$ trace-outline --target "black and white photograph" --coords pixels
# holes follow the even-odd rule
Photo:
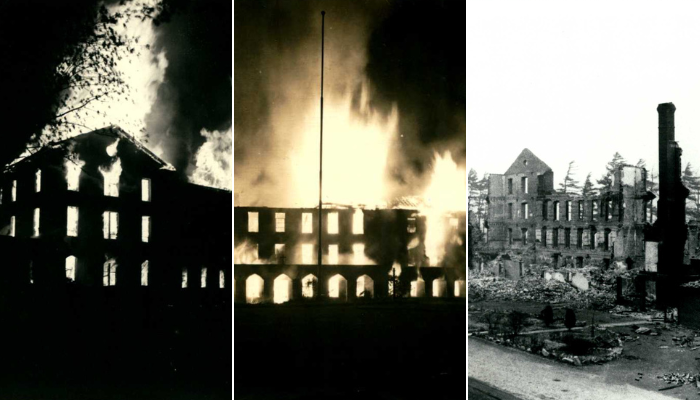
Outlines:
[[[234,0],[234,177],[233,202],[234,398],[239,399],[466,399],[467,205],[464,22],[465,2],[418,0],[304,1]]]
[[[0,154],[0,399],[232,399],[232,302],[234,282],[232,254],[232,93],[232,4],[226,0],[76,0],[72,1],[0,0],[0,115],[2,119]]]
[[[466,17],[466,81],[468,197],[467,344],[468,395],[474,399],[691,399],[700,396],[700,157],[700,7],[690,2],[601,2],[467,2]]]

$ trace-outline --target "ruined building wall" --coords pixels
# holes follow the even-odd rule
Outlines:
[[[533,262],[541,262],[557,265],[569,264],[580,266],[593,263],[619,261],[639,266],[644,264],[644,242],[643,229],[647,219],[646,171],[642,168],[627,166],[622,167],[614,173],[612,189],[598,196],[582,196],[554,192],[551,170],[529,170],[523,164],[516,173],[501,175],[493,174],[489,189],[488,240],[485,251],[494,254],[508,250],[517,252]],[[513,165],[522,165],[520,156]],[[533,177],[537,179],[522,179]]]

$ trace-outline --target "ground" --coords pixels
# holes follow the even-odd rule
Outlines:
[[[235,367],[234,395],[236,399],[413,399],[464,399],[466,395],[465,368],[465,300],[401,299],[396,301],[347,304],[288,304],[280,306],[234,306],[234,325]]]
[[[695,348],[692,343],[682,347],[678,345],[681,341],[672,339],[684,337],[692,338],[697,332],[674,324],[667,324],[662,321],[655,320],[641,326],[649,328],[659,336],[653,336],[634,333],[637,328],[633,326],[619,326],[606,329],[619,334],[629,334],[632,341],[624,341],[622,357],[602,365],[591,365],[580,367],[571,367],[560,362],[554,363],[563,369],[573,368],[583,372],[598,375],[603,382],[619,385],[628,385],[646,390],[655,391],[672,385],[656,377],[672,373],[693,374],[700,372],[698,361],[700,357],[700,348]],[[484,325],[479,322],[480,316],[487,310],[516,310],[537,315],[547,305],[542,303],[512,302],[470,302],[469,321],[469,332],[484,330]],[[638,320],[643,314],[616,315],[610,312],[576,309],[579,321],[585,321],[589,324],[594,316],[596,324],[610,324],[623,323]],[[662,392],[664,395],[682,399],[689,398],[697,398],[700,391],[694,383]],[[554,304],[555,317],[563,318],[565,304]],[[509,349],[511,351],[522,353],[546,361],[552,361],[522,351]],[[529,330],[544,329],[540,324],[528,328]],[[562,322],[558,321],[553,328],[561,328]],[[583,328],[582,332],[587,332],[590,325]],[[474,364],[470,361],[470,371]],[[472,346],[473,342],[470,338],[469,345]]]

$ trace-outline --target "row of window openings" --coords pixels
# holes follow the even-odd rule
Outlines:
[[[105,211],[103,214],[103,233],[104,239],[114,240],[117,239],[118,231],[119,216],[117,212]],[[66,232],[68,237],[78,237],[78,228],[79,214],[78,207],[69,206],[67,210],[67,223]],[[142,216],[142,242],[146,243],[149,242],[151,233],[151,221],[150,216]],[[40,234],[40,209],[35,207],[33,217],[32,236],[37,238]],[[10,224],[9,236],[16,237],[16,217],[11,215]]]
[[[119,175],[114,178],[110,176],[105,176],[104,185],[104,195],[110,197],[119,197]],[[141,179],[141,200],[144,202],[151,202],[151,180],[147,178]],[[69,173],[68,185],[67,187],[69,191],[79,191],[79,171],[77,175]],[[35,180],[34,191],[37,193],[41,192],[41,170],[37,170],[35,174]],[[12,180],[11,195],[10,201],[13,202],[17,201],[17,180]],[[3,191],[0,187],[0,204],[3,204]]]
[[[576,248],[583,248],[583,243],[584,229],[580,228],[577,231],[577,235]],[[552,247],[559,247],[559,229],[552,229]],[[606,229],[604,233],[603,247],[606,252],[609,248],[611,231]],[[521,240],[523,245],[529,244],[529,230],[526,228],[521,228]],[[571,230],[565,227],[564,240],[565,238],[564,247],[568,248],[571,247]],[[595,249],[597,241],[597,231],[591,228],[590,233],[590,247]],[[541,228],[541,244],[545,247],[547,247],[547,228]],[[509,245],[513,245],[513,230],[509,227],[507,241]]]
[[[360,235],[364,234],[364,215],[361,210],[357,210],[353,216],[353,234]],[[248,232],[255,233],[259,232],[259,212],[248,212]],[[338,213],[328,213],[328,219],[327,228],[329,234],[339,234]],[[302,233],[313,233],[313,213],[302,213]],[[286,229],[286,213],[275,213],[275,232],[280,233],[284,233]]]
[[[530,193],[528,187],[529,181],[527,177],[521,177],[520,192],[526,194]],[[513,194],[513,179],[509,177],[508,182],[508,194],[511,195]]]
[[[302,264],[312,264],[316,263],[314,256],[315,254],[313,244],[301,244],[302,256]],[[352,245],[354,261],[357,262],[365,262],[365,244],[357,243]],[[339,245],[328,245],[328,264],[335,265],[339,264]],[[279,260],[285,257],[285,244],[275,244],[275,257]],[[254,256],[256,260],[259,260],[259,249],[257,243],[254,246]]]
[[[362,211],[358,210],[353,214],[353,234],[358,235],[364,234],[364,215]],[[259,233],[259,212],[248,212],[248,233]],[[327,234],[339,234],[338,213],[328,213]],[[313,233],[313,213],[302,213],[302,233],[306,234]],[[275,213],[275,232],[280,233],[284,233],[286,229],[286,213]],[[407,233],[416,233],[417,229],[416,218],[407,218]],[[450,227],[454,230],[458,229],[459,222],[457,218],[450,218]]]
[[[612,220],[613,214],[612,216],[613,204],[611,199],[605,203],[606,207],[605,220],[608,221]],[[585,210],[584,201],[578,201],[578,208],[577,212],[578,216],[578,220],[585,220]],[[526,202],[520,203],[522,219],[529,219],[529,204]],[[542,220],[549,220],[549,201],[543,201],[542,206]],[[553,215],[554,221],[560,221],[560,205],[558,201],[553,202]],[[566,221],[572,221],[572,201],[566,201],[566,216],[565,214]],[[591,218],[594,219],[598,214],[598,202],[592,201],[591,203],[593,212]],[[513,203],[508,203],[508,219],[514,219]],[[645,202],[644,205],[645,209],[643,213],[643,218],[647,219],[646,204]],[[625,205],[623,202],[623,210],[625,209]]]
[[[116,286],[117,280],[117,272],[118,264],[113,260],[109,260],[103,264],[103,286]],[[74,256],[68,256],[65,262],[65,269],[66,279],[72,282],[76,280],[77,264],[77,258]],[[141,264],[141,286],[149,286],[149,261],[147,260]],[[207,288],[208,272],[208,268],[204,267],[200,269],[200,288]],[[189,288],[188,270],[184,267],[182,271],[181,288]],[[219,289],[225,289],[225,275],[223,270],[219,270]],[[33,283],[33,278],[31,268],[30,271],[30,282]]]

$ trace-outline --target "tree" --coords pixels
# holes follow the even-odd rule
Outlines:
[[[568,193],[577,194],[581,188],[578,181],[573,177],[576,171],[575,161],[572,160],[569,164],[566,175],[563,181],[560,185],[560,192],[564,193]]]
[[[613,157],[613,158],[606,166],[606,172],[597,182],[597,183],[603,191],[608,190],[612,190],[613,179],[615,171],[617,171],[621,165],[622,166],[626,164],[626,160],[621,156],[619,152],[616,152]]]
[[[697,220],[700,220],[700,177],[696,176],[690,163],[687,163],[681,177],[683,185],[690,191],[690,195],[686,201],[686,213],[689,218]]]
[[[468,176],[469,210],[476,218],[476,223],[481,230],[486,212],[486,199],[488,195],[488,189],[489,183],[488,174],[484,174],[481,179],[478,178],[478,174],[474,169],[470,169]]]
[[[49,36],[38,50],[33,42],[26,48],[33,47],[32,53],[41,53],[45,47],[48,55],[40,60],[45,63],[40,69],[30,68],[32,85],[42,87],[41,91],[16,91],[18,98],[14,101],[28,108],[40,107],[40,111],[34,111],[32,124],[18,125],[16,143],[0,154],[0,164],[5,165],[26,149],[25,156],[34,152],[49,142],[73,136],[81,132],[93,130],[103,126],[92,126],[87,122],[95,115],[104,114],[109,104],[118,101],[129,101],[131,91],[123,72],[118,67],[120,61],[128,59],[131,54],[137,55],[144,49],[150,49],[150,43],[139,43],[139,38],[127,28],[131,20],[151,21],[163,8],[159,0],[153,0],[151,5],[136,1],[121,1],[108,7],[88,0],[81,0],[80,5],[69,9],[65,15],[40,15],[52,24],[61,27],[45,35]],[[22,5],[5,3],[0,8],[0,14],[18,15]],[[33,61],[17,61],[20,69]],[[57,8],[38,12],[49,14]],[[10,76],[17,75],[14,71],[10,71]]]
[[[573,309],[567,308],[565,312],[565,324],[566,328],[570,331],[576,326],[576,317],[575,313]]]
[[[595,196],[597,193],[596,189],[595,189],[591,180],[591,173],[589,172],[586,177],[586,179],[583,185],[581,193],[584,196]]]

